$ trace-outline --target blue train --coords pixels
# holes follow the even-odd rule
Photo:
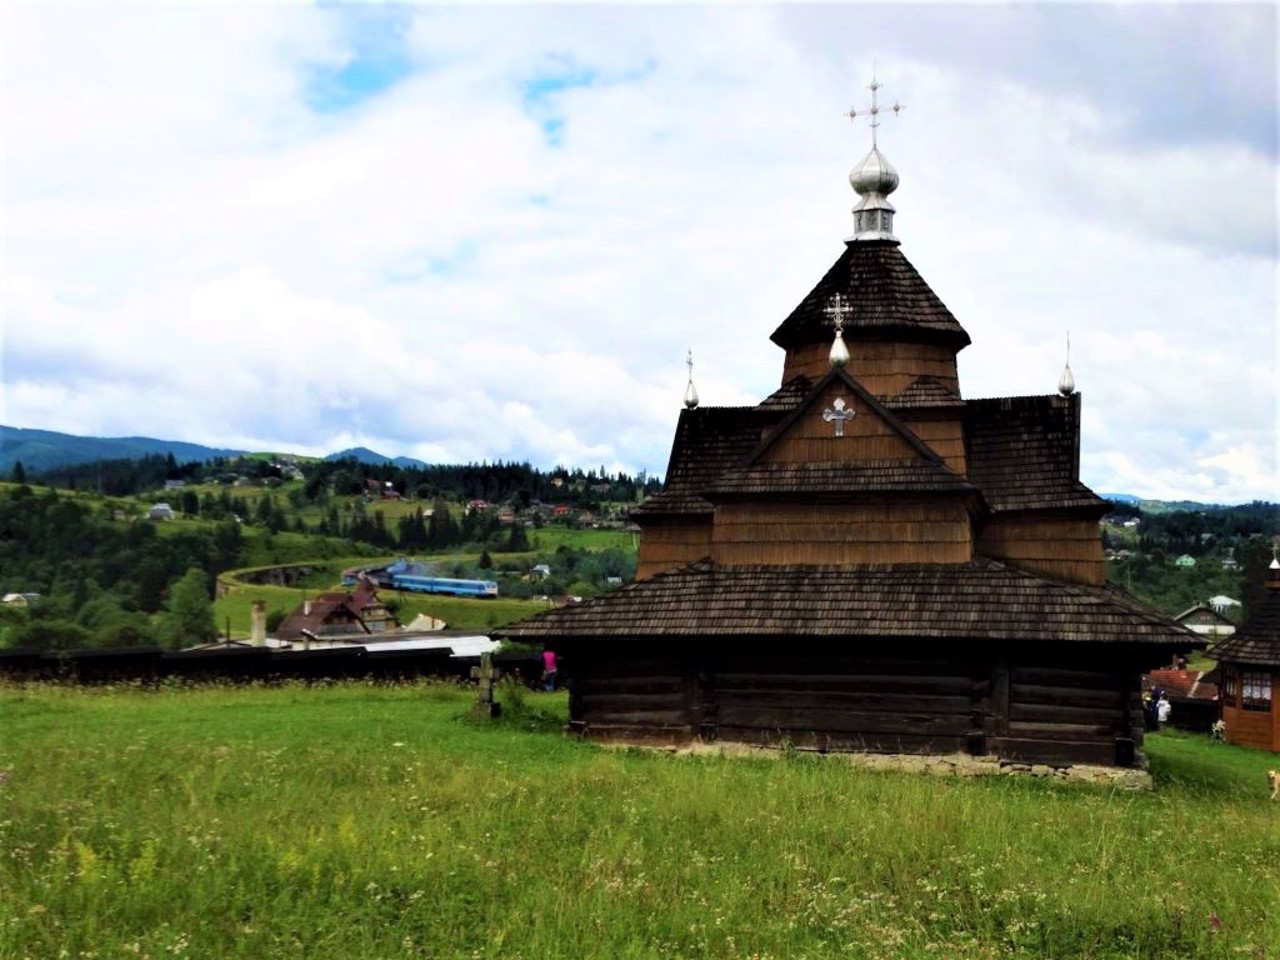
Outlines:
[[[414,592],[450,595],[464,597],[490,598],[498,596],[498,585],[495,581],[458,579],[431,577],[403,574],[396,574],[391,579],[391,585],[393,589]]]

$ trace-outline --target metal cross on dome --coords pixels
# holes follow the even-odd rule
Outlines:
[[[822,310],[831,323],[837,335],[841,334],[847,320],[853,312],[853,308],[847,297],[841,291],[834,292]]]
[[[882,109],[878,104],[877,93],[882,86],[875,78],[873,72],[873,80],[869,87],[872,95],[871,106],[860,111],[856,109],[850,109],[846,114],[852,121],[861,116],[869,116],[873,142],[873,150],[877,145],[877,136],[876,132],[879,125],[879,115]],[[905,106],[895,100],[890,108],[896,117]]]
[[[835,436],[840,437],[844,436],[844,423],[856,417],[856,411],[846,407],[845,401],[841,397],[833,401],[832,407],[823,411],[822,417],[827,422],[835,422]]]

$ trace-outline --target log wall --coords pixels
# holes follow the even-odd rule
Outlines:
[[[688,661],[677,656],[655,659],[646,657],[641,650],[625,657],[565,656],[564,663],[572,678],[570,701],[570,723],[584,725],[592,739],[608,741],[682,743],[693,738],[696,694],[691,688],[693,678]]]
[[[846,370],[876,397],[894,396],[902,392],[921,376],[934,376],[960,396],[955,350],[945,346],[918,343],[862,341],[845,337],[850,356]],[[789,350],[784,361],[783,384],[800,374],[817,381],[828,372],[831,340]]]
[[[978,547],[982,552],[1001,559],[1006,559],[1031,572],[1071,582],[1093,585],[1106,584],[1106,572],[1100,532],[1096,521],[1064,518],[997,517],[983,526],[978,535]]]
[[[1136,746],[1141,743],[1140,682],[1137,673],[1085,670],[1053,663],[1021,663],[1004,661],[994,664],[992,701],[987,711],[986,734],[990,751],[1004,758],[1035,761],[1049,755],[1078,763],[1116,764],[1117,739],[1130,740]]]
[[[708,516],[700,520],[684,519],[644,520],[638,551],[636,579],[641,580],[707,557],[711,554],[712,518]]]
[[[793,747],[820,751],[937,754],[964,752],[1032,763],[1133,765],[1143,738],[1139,674],[1132,664],[1116,657],[1113,670],[1085,670],[1065,665],[1079,654],[1017,658],[998,650],[948,651],[934,647],[898,643],[892,654],[853,656],[796,649],[796,638],[782,638],[767,646],[749,641],[708,651],[703,645],[632,651],[584,649],[565,657],[572,678],[571,723],[593,740],[680,743],[694,739]],[[1091,650],[1084,661],[1107,663],[1106,651]]]
[[[706,709],[703,724],[714,725],[717,739],[758,744],[789,744],[802,749],[839,752],[914,753],[922,754],[964,752],[970,731],[975,685],[971,672],[960,663],[922,659],[835,659],[803,658],[750,654],[727,654],[717,662],[713,686],[716,700]]]
[[[710,552],[714,563],[730,566],[762,564],[927,563],[965,563],[972,558],[971,524],[964,503],[934,500],[927,502],[878,502],[851,504],[727,503],[717,507]]]

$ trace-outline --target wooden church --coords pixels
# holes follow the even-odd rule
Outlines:
[[[770,337],[784,353],[780,388],[753,407],[700,407],[691,375],[662,490],[633,514],[642,531],[637,582],[577,606],[552,611],[504,628],[503,637],[553,647],[571,684],[570,727],[592,739],[640,743],[735,742],[831,751],[974,754],[1059,765],[1137,763],[1143,734],[1140,676],[1204,642],[1107,584],[1098,523],[1107,505],[1079,481],[1080,400],[1067,368],[1057,395],[972,400],[963,398],[955,359],[971,338],[902,253],[893,231],[895,171],[875,145],[849,177],[856,194],[854,231],[837,260]]]

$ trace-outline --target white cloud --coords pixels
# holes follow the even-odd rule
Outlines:
[[[766,338],[839,254],[853,200],[844,175],[865,150],[866,132],[841,120],[876,58],[888,94],[908,102],[901,119],[886,119],[881,142],[903,177],[895,200],[903,249],[975,339],[960,366],[968,396],[1050,392],[1058,381],[1067,329],[1086,410],[1083,478],[1099,489],[1214,499],[1276,497],[1275,156],[1258,153],[1257,90],[1255,62],[1268,51],[1243,13],[1153,12],[1146,48],[1123,44],[1144,23],[1141,8],[1115,15],[1079,7],[1078,32],[1094,32],[1098,50],[1123,50],[1123,78],[1068,82],[1079,56],[1067,12],[985,7],[930,11],[909,30],[881,8],[510,8],[493,12],[431,7],[404,10],[411,75],[354,108],[317,114],[307,108],[309,70],[354,58],[348,10],[284,6],[6,9],[2,109],[5,131],[4,422],[91,434],[143,433],[215,444],[319,452],[355,445],[438,460],[510,459],[662,470],[684,386],[684,351],[692,346],[703,403],[751,403],[777,387],[782,355]],[[1116,119],[1155,114],[1143,67],[1176,76],[1159,58],[1185,58],[1189,85],[1220,73],[1222,109],[1182,126]],[[952,40],[962,20],[985,53],[967,58]],[[1163,95],[1200,97],[1199,88],[1172,86]]]

